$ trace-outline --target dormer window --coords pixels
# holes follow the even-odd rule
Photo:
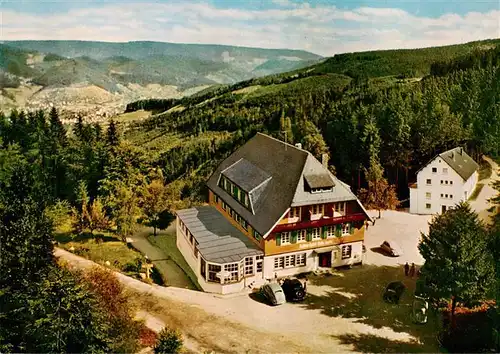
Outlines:
[[[230,166],[221,172],[219,180],[218,186],[223,189],[237,201],[254,214],[259,205],[259,198],[263,193],[272,177],[266,172],[244,159],[240,159]]]
[[[322,174],[304,175],[306,191],[307,189],[311,193],[320,193],[331,192],[335,185],[330,175],[325,173]]]
[[[312,188],[311,191],[311,193],[319,193],[330,192],[334,189],[332,188]]]
[[[221,175],[218,185],[234,198],[236,200],[247,208],[251,207],[250,206],[250,199],[248,193],[241,189],[235,184],[233,183],[227,178]]]

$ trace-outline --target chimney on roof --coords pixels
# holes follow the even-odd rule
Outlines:
[[[463,155],[463,149],[461,146],[459,150],[460,155]]]
[[[327,153],[323,153],[321,157],[322,157],[322,162],[321,160],[323,167],[327,169],[328,167],[328,155]]]
[[[302,149],[302,144],[300,143],[296,143],[295,145],[298,149]]]
[[[453,160],[454,162],[455,158],[455,155],[453,151],[451,154],[452,161]]]

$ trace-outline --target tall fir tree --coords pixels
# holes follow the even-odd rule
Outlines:
[[[80,113],[77,118],[77,120],[73,128],[74,135],[81,141],[84,141],[84,129],[85,129],[82,115]]]
[[[115,149],[119,144],[119,137],[116,124],[114,120],[111,120],[108,127],[106,135],[106,140],[107,144],[110,149]]]
[[[418,248],[425,261],[420,273],[425,281],[430,297],[436,300],[446,299],[451,300],[450,323],[453,330],[455,323],[455,311],[458,303],[469,305],[478,300],[482,300],[491,287],[494,273],[493,264],[485,228],[479,220],[477,214],[471,210],[467,202],[462,202],[440,215],[436,216],[430,224],[428,235],[423,233]]]
[[[66,131],[59,117],[59,115],[56,108],[52,106],[52,108],[49,115],[50,127],[50,131],[53,139],[55,139],[60,145],[61,146],[66,146],[67,142]]]

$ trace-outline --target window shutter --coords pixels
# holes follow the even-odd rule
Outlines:
[[[321,237],[322,239],[326,239],[327,237],[327,226],[323,226],[322,228],[322,232]]]
[[[350,224],[350,228],[349,232],[351,235],[354,234],[354,227],[352,223]]]
[[[337,237],[341,237],[342,235],[342,226],[341,224],[337,224],[336,227],[336,235]]]
[[[279,246],[281,245],[281,233],[277,233],[276,236],[276,245]]]
[[[311,228],[307,229],[306,237],[306,241],[311,241],[312,239],[311,229],[309,229]]]
[[[297,242],[297,231],[292,231],[291,238],[291,242],[292,244]]]
[[[238,200],[238,188],[235,186],[233,186],[233,195],[236,200]]]

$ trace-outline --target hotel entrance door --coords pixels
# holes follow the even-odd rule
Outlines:
[[[332,251],[328,251],[330,252],[319,253],[319,267],[326,268],[331,268],[332,264]]]

